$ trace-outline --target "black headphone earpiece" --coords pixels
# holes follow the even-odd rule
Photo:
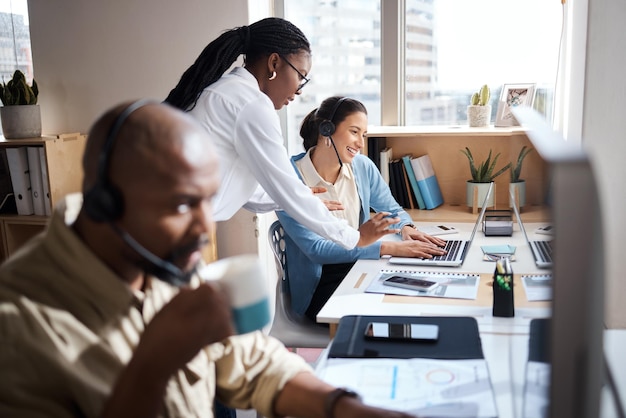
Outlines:
[[[143,99],[134,102],[124,109],[112,124],[112,126],[105,140],[101,151],[98,157],[97,175],[95,183],[90,189],[85,192],[83,199],[83,206],[87,215],[95,222],[111,222],[117,220],[123,215],[124,209],[124,203],[122,194],[117,187],[110,183],[108,176],[108,170],[110,162],[112,149],[117,135],[127,118],[136,110],[155,101]]]
[[[319,126],[319,134],[325,137],[329,137],[335,133],[336,127],[332,121],[334,117],[336,112],[343,101],[347,99],[347,97],[341,97],[335,104],[330,113],[329,117],[321,122]]]

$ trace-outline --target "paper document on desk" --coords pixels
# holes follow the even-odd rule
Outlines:
[[[389,269],[382,269],[366,289],[365,292],[372,293],[379,293],[395,295],[416,296],[422,296],[440,298],[467,299],[476,299],[480,280],[479,274],[420,271],[413,271]],[[428,292],[388,286],[383,284],[384,280],[395,275],[399,275],[405,277],[418,278],[437,282],[439,285]]]
[[[552,274],[546,274],[544,275],[522,275],[522,282],[528,301],[547,301],[552,300]]]
[[[365,404],[401,411],[421,416],[470,417],[497,417],[495,399],[487,365],[485,359],[465,360],[441,360],[417,358],[411,359],[344,359],[330,358],[321,363],[316,372],[321,379],[337,387],[348,387],[361,395]]]

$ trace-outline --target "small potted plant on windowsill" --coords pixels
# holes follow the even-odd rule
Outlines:
[[[519,209],[525,205],[526,187],[525,180],[520,178],[524,158],[534,149],[524,146],[521,149],[519,154],[515,163],[511,163],[509,192],[516,198]],[[512,207],[512,202],[510,202],[510,207]]]
[[[15,139],[41,137],[41,118],[40,109],[37,102],[39,92],[37,83],[33,80],[31,87],[27,84],[25,76],[20,70],[16,70],[13,75],[12,79],[5,83],[0,83],[0,99],[3,105],[0,109],[1,124],[4,137],[8,139]]]
[[[489,87],[485,83],[478,92],[476,92],[471,96],[470,103],[467,108],[468,123],[470,127],[485,127],[490,125],[491,113],[491,106],[489,102],[491,96]]]
[[[480,163],[476,164],[473,156],[469,148],[465,146],[465,149],[459,150],[468,158],[471,176],[471,179],[466,182],[466,205],[474,209],[481,208],[486,195],[489,189],[489,185],[497,177],[510,168],[511,164],[509,163],[495,172],[495,168],[501,153],[496,154],[492,159],[492,150],[490,150],[487,158]],[[495,198],[495,190],[489,198],[486,204],[489,207],[494,206]]]

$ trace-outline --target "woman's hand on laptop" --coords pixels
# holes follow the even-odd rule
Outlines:
[[[405,225],[401,231],[402,236],[402,240],[415,240],[424,242],[428,243],[432,243],[440,247],[445,247],[446,241],[440,238],[426,234],[418,230],[414,227],[409,225]]]
[[[426,258],[431,258],[434,256],[439,256],[443,255],[447,252],[432,242],[408,239],[410,240],[396,241],[382,241],[381,246],[380,255],[387,255],[399,257]]]

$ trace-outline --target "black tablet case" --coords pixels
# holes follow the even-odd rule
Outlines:
[[[342,317],[339,322],[336,334],[330,346],[329,353],[329,358],[427,358],[448,360],[453,359],[484,359],[477,321],[472,317],[416,317],[390,316],[369,316],[351,315]],[[434,324],[439,326],[439,336],[437,342],[398,341],[394,340],[376,340],[365,338],[364,334],[367,326],[371,322],[384,322],[410,324]]]

